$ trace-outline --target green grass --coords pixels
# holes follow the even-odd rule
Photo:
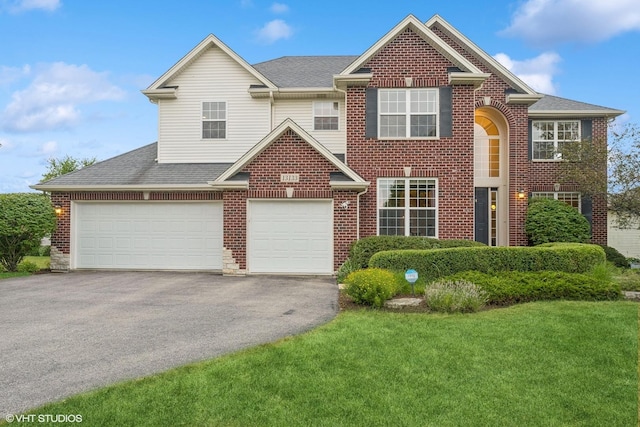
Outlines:
[[[41,269],[46,269],[50,268],[50,256],[25,256],[22,262],[28,261],[37,265]],[[2,266],[0,266],[0,280],[14,277],[27,276],[31,274],[27,272],[7,272],[3,270]]]
[[[307,334],[136,381],[120,384],[38,409],[34,414],[81,414],[85,425],[116,426],[396,426],[637,426],[638,400],[638,304],[629,302],[556,302],[532,303],[466,315],[402,314],[371,310],[342,312],[334,321]]]

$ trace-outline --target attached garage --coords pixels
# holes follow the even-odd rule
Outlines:
[[[290,273],[313,274],[331,274],[333,270],[333,204],[331,200],[250,200],[248,206],[248,253],[247,266],[250,273]]]
[[[148,201],[146,202],[77,202],[72,205],[73,216],[72,257],[75,262],[72,268],[85,269],[144,269],[177,270],[220,270],[222,266],[222,202],[164,202]]]

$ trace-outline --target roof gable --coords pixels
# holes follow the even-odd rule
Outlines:
[[[462,70],[474,74],[483,74],[478,68],[447,44],[435,34],[430,29],[414,16],[410,14],[360,56],[344,70],[338,76],[345,76],[356,72],[366,64],[365,63],[400,34],[408,28],[417,33],[423,39]]]
[[[340,187],[349,188],[366,188],[369,184],[354,171],[343,163],[324,146],[291,119],[286,119],[257,144],[248,151],[235,163],[214,181],[208,183],[214,187],[225,188],[230,186],[235,187],[242,187],[247,185],[243,181],[233,180],[233,177],[240,173],[244,168],[263,152],[283,134],[288,130],[295,132],[315,150],[327,160],[349,179],[348,181],[341,181]]]
[[[167,87],[168,83],[191,64],[207,50],[213,46],[217,47],[221,50],[268,88],[276,88],[275,84],[248,63],[214,35],[210,34],[194,48],[154,82],[148,88],[142,92],[150,98],[170,96],[167,91],[176,88]]]
[[[471,53],[489,65],[497,74],[511,85],[515,89],[522,94],[533,95],[537,95],[537,92],[530,87],[514,74],[460,32],[439,15],[436,14],[426,22],[425,26],[431,29],[435,26],[440,26]]]

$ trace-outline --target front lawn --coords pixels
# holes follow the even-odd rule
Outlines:
[[[41,270],[46,270],[50,268],[50,256],[25,256],[21,264],[22,266],[25,262],[34,264]],[[2,279],[23,276],[27,276],[31,274],[31,273],[27,271],[11,272],[7,272],[3,270],[2,266],[0,266],[0,280]]]
[[[577,302],[555,301],[532,303],[462,315],[408,314],[369,310],[342,312],[334,321],[309,333],[227,356],[173,370],[159,375],[106,388],[37,409],[34,414],[82,414],[83,424],[107,426],[162,426],[166,425],[239,426],[554,426],[637,426],[638,402],[638,304],[630,302]]]

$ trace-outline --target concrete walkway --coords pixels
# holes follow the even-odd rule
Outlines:
[[[185,364],[217,356],[303,332],[332,319],[337,313],[338,289],[333,279],[326,277],[278,277],[274,276],[230,277],[201,273],[142,272],[78,272],[66,274],[48,274],[0,280],[0,419],[52,401],[119,381],[145,376]]]

